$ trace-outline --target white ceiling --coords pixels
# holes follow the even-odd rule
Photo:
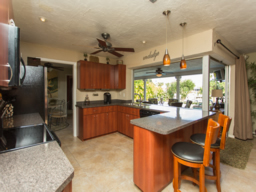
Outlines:
[[[171,15],[169,16],[170,24],[168,27],[168,41],[181,38],[181,28],[178,23],[187,22],[186,31],[185,35],[190,35],[213,28],[230,43],[241,53],[256,52],[256,0],[206,0],[157,0],[154,4],[147,0],[45,0],[12,0],[16,25],[21,28],[21,39],[24,41],[41,44],[90,53],[95,51],[94,46],[97,46],[96,38],[101,38],[101,32],[108,32],[111,36],[110,40],[114,47],[121,47],[134,48],[136,52],[151,48],[165,43],[165,19],[161,12],[167,9],[171,9]],[[43,24],[39,19],[40,15],[44,17],[48,20]],[[99,56],[111,56],[109,53],[100,53]],[[146,44],[142,44],[142,40],[148,41]]]

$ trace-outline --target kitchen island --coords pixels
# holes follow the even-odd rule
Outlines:
[[[131,120],[131,122],[134,126],[134,183],[143,191],[151,192],[160,191],[165,188],[168,184],[172,182],[173,176],[173,156],[171,150],[173,144],[183,141],[188,142],[192,134],[199,133],[205,133],[209,116],[210,117],[216,113],[188,109],[171,107],[167,113],[138,119]]]

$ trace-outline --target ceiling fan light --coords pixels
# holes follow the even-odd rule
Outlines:
[[[186,69],[187,68],[187,64],[185,58],[182,58],[180,62],[180,69]]]
[[[163,58],[163,65],[165,66],[169,66],[171,64],[171,60],[169,54],[168,55],[168,51],[166,48],[165,54]]]
[[[163,74],[159,73],[155,75],[158,77],[161,77],[162,75]]]

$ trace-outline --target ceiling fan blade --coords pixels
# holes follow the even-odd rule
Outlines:
[[[119,51],[128,52],[134,52],[136,51],[132,48],[117,48],[113,47],[115,51]]]
[[[100,45],[104,47],[108,47],[107,46],[106,42],[99,39],[97,39]]]
[[[118,57],[122,57],[123,55],[118,53],[114,51],[107,51],[110,53]]]
[[[98,50],[100,51],[96,51],[90,54],[95,54],[101,52],[103,50]]]
[[[146,74],[152,74],[150,73],[156,74],[156,72],[146,72]]]

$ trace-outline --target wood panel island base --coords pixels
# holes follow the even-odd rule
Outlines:
[[[172,182],[173,178],[173,156],[171,151],[172,145],[178,142],[184,141],[189,142],[191,135],[197,133],[205,133],[207,126],[208,118],[205,118],[199,121],[195,121],[191,125],[191,122],[186,126],[179,129],[169,134],[164,135],[138,126],[134,126],[134,181],[135,185],[139,187],[142,191],[147,192],[154,192],[163,190],[166,186]],[[155,125],[163,123],[155,118]],[[136,125],[139,119],[137,120],[132,120],[131,123]],[[178,121],[173,119],[172,121]],[[169,127],[172,127],[171,123]],[[161,115],[155,115],[158,116],[163,116]],[[149,117],[151,118],[155,116]]]

